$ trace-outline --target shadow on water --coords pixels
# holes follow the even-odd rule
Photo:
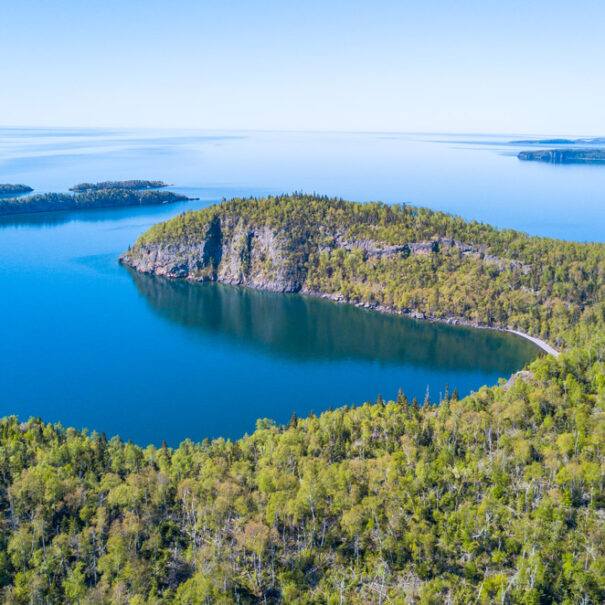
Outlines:
[[[246,346],[260,349],[272,355],[304,361],[331,360],[378,361],[384,363],[453,371],[475,370],[507,376],[538,356],[540,351],[532,344],[511,334],[436,323],[389,315],[297,294],[281,294],[213,283],[198,284],[147,275],[128,269],[138,290],[157,314],[190,329],[227,336]]]

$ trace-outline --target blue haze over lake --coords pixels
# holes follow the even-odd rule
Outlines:
[[[151,225],[182,212],[237,195],[258,195],[298,190],[331,194],[358,201],[407,202],[541,235],[580,240],[601,240],[605,223],[605,169],[592,166],[558,166],[518,161],[509,140],[528,137],[372,134],[237,133],[0,129],[0,183],[24,183],[40,191],[64,191],[77,182],[138,178],[161,179],[177,185],[172,189],[199,197],[200,201],[156,207],[54,213],[0,218],[0,312],[2,331],[0,342],[0,415],[41,416],[44,420],[116,434],[143,444],[222,436],[236,438],[254,429],[256,417],[268,417],[286,423],[294,410],[298,415],[382,396],[393,399],[399,387],[422,400],[428,387],[435,399],[448,383],[464,394],[519,369],[538,353],[532,345],[511,335],[434,324],[393,317],[296,295],[281,295],[212,284],[192,285],[135,274],[117,263],[118,255]]]

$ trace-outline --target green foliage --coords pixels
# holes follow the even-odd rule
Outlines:
[[[107,181],[95,183],[80,183],[70,188],[70,191],[81,192],[88,191],[111,190],[138,190],[162,188],[168,186],[167,184],[162,181],[138,180],[127,180],[125,181]]]
[[[33,191],[31,187],[21,184],[0,184],[0,196],[11,195],[19,195]]]

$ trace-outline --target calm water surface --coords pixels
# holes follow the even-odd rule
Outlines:
[[[538,353],[531,344],[506,334],[432,324],[388,316],[297,295],[280,295],[211,284],[193,285],[138,275],[117,264],[117,256],[151,225],[190,208],[199,208],[225,197],[302,190],[339,195],[356,200],[409,201],[507,227],[568,239],[601,240],[605,221],[605,171],[593,167],[544,165],[518,162],[506,137],[338,134],[210,133],[0,129],[0,182],[25,182],[40,191],[62,191],[79,181],[132,178],[159,178],[179,185],[173,189],[198,196],[201,201],[160,207],[56,213],[0,219],[0,326],[0,415],[42,416],[45,420],[98,430],[142,443],[222,436],[235,438],[253,430],[256,418],[269,417],[285,423],[294,411],[301,415],[339,405],[395,395],[399,387],[422,400],[428,389],[435,399],[448,383],[464,394],[519,369]]]

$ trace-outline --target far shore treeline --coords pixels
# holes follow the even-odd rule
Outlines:
[[[100,208],[110,208],[143,205],[154,205],[191,200],[192,198],[171,192],[156,190],[169,185],[161,181],[128,180],[130,181],[108,181],[97,183],[83,183],[73,186],[70,190],[76,194],[58,193],[47,193],[21,197],[9,198],[0,198],[0,216],[4,215],[25,214],[43,212]],[[13,195],[20,193],[32,192],[32,188],[26,187],[21,191],[14,189],[22,186],[4,186],[9,194]],[[0,194],[2,194],[2,185],[0,185]],[[13,188],[8,192],[8,187]]]
[[[26,185],[20,184],[0,184],[0,196],[20,195],[32,192],[34,189]]]

